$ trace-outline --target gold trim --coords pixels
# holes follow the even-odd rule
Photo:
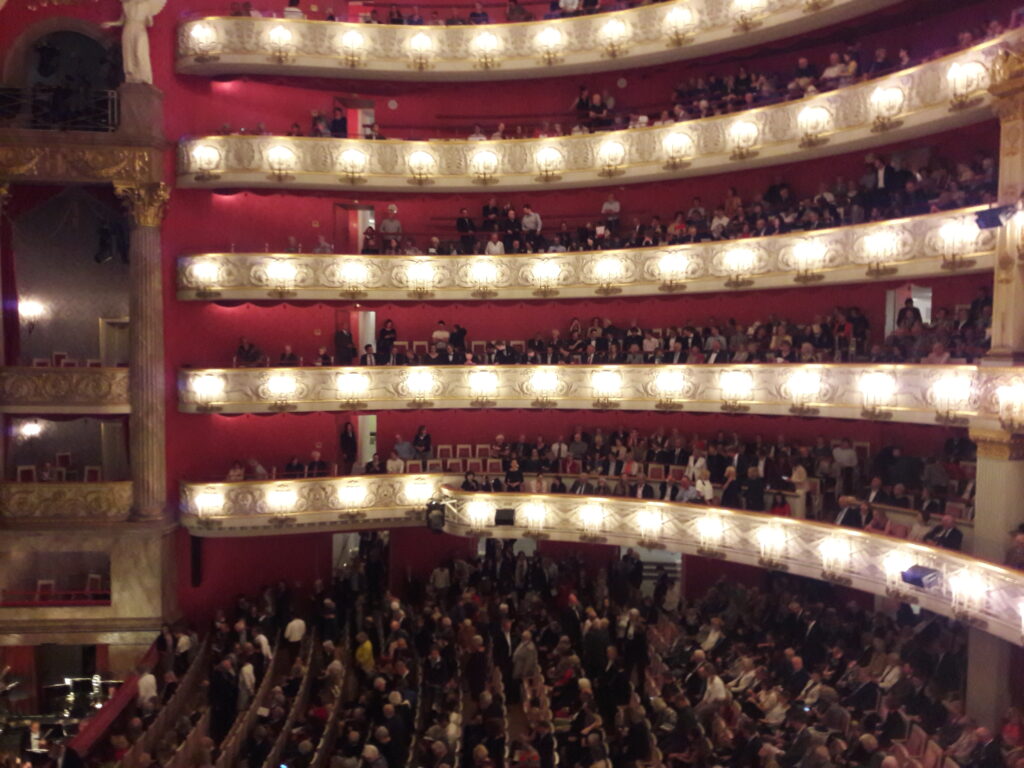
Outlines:
[[[0,146],[0,177],[6,182],[29,181],[36,182],[45,181],[71,183],[147,183],[161,175],[161,165],[158,160],[159,150],[137,146],[57,145],[45,143],[41,139],[39,143]]]
[[[977,445],[977,457],[1006,461],[1024,461],[1024,435],[998,430],[971,428],[969,432],[970,437]]]
[[[170,195],[170,190],[167,184],[160,182],[149,184],[131,184],[115,183],[114,188],[115,193],[122,201],[126,208],[133,217],[137,226],[159,228],[162,222]]]

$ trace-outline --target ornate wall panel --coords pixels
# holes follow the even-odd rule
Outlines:
[[[132,497],[132,483],[127,481],[95,483],[77,482],[55,483],[26,483],[10,482],[0,483],[0,522],[11,524],[69,523],[73,522],[90,524],[126,521],[129,516]]]
[[[951,269],[992,270],[997,230],[978,230],[973,218],[980,207],[891,221],[779,236],[666,247],[511,256],[373,256],[267,253],[206,253],[179,257],[177,273],[178,299],[187,300],[289,299],[294,301],[343,299],[443,301],[476,299],[519,300],[540,297],[583,297],[617,295],[656,295],[660,292],[712,292],[734,285],[750,288],[775,288],[802,282],[846,283],[899,275],[913,277],[942,274]]]
[[[18,413],[128,413],[130,409],[128,391],[128,368],[60,368],[38,367],[2,367],[0,371],[0,412]]]

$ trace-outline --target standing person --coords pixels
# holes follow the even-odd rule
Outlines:
[[[377,353],[382,359],[389,359],[392,349],[397,338],[397,332],[394,323],[391,319],[386,319],[378,334]]]
[[[357,458],[358,448],[358,441],[352,422],[347,422],[344,426],[339,440],[342,468],[343,474],[351,474],[352,470]]]

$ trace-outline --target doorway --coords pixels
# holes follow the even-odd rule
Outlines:
[[[101,365],[105,367],[125,367],[129,365],[130,355],[129,318],[124,317],[120,318],[99,318],[99,345]]]
[[[335,203],[334,209],[333,234],[336,253],[357,254],[362,252],[362,234],[366,228],[376,226],[374,206],[369,204],[347,203]]]

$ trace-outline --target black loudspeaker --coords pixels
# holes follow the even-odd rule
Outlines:
[[[941,583],[941,573],[934,569],[919,565],[915,565],[910,568],[901,574],[901,578],[906,583],[924,589],[928,589],[936,587]]]
[[[504,509],[497,509],[495,515],[495,526],[513,526],[515,523],[515,508],[506,508]]]
[[[203,547],[203,541],[202,537],[190,536],[190,562],[191,584],[192,588],[197,588],[201,585],[203,573],[203,565],[202,561]]]
[[[990,229],[1000,227],[1011,219],[1016,210],[1015,206],[1004,206],[996,208],[992,208],[976,213],[976,224],[981,229]]]

